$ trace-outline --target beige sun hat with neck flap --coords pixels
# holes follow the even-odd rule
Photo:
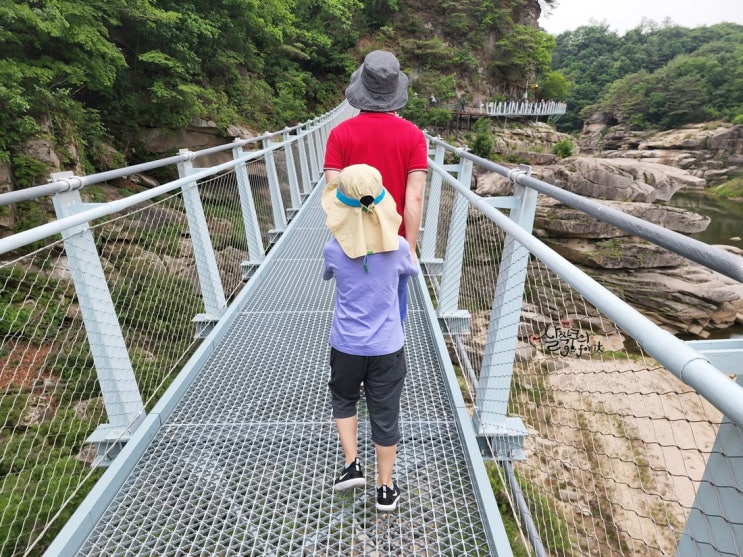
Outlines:
[[[376,168],[365,164],[347,166],[339,175],[328,183],[322,195],[322,206],[327,215],[326,225],[338,242],[346,255],[352,259],[381,252],[396,251],[399,247],[399,238],[398,233],[402,220],[396,209],[396,204],[390,193],[383,187],[381,174]]]

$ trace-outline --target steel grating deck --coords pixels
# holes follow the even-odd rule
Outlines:
[[[277,556],[334,555],[351,556],[492,555],[467,457],[456,421],[420,284],[412,280],[406,325],[408,374],[402,400],[401,424],[402,434],[394,475],[403,492],[397,512],[379,514],[374,506],[374,454],[363,397],[360,405],[359,448],[367,479],[367,488],[341,494],[329,489],[344,459],[334,428],[327,385],[329,349],[327,341],[333,307],[333,283],[321,280],[321,247],[328,238],[316,188],[280,242],[276,245],[241,303],[229,328],[141,456],[80,547],[76,555],[223,555]]]

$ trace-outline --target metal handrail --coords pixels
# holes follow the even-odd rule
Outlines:
[[[528,175],[523,170],[508,168],[477,156],[463,149],[455,152],[457,156],[471,160],[480,167],[510,179],[519,184],[535,190],[598,219],[613,225],[630,234],[640,237],[674,252],[739,282],[743,282],[743,258],[734,254],[679,233],[602,204],[594,200],[583,197]],[[428,136],[433,144],[447,145],[441,139]]]
[[[92,185],[123,177],[173,165],[200,157],[225,151],[238,147],[244,147],[251,144],[259,144],[265,140],[280,136],[286,133],[297,132],[296,138],[308,134],[307,128],[319,122],[331,118],[339,108],[324,115],[297,125],[273,132],[267,132],[260,136],[243,139],[237,139],[233,142],[196,151],[181,154],[148,162],[85,176],[75,176],[68,179],[58,180],[50,183],[4,193],[0,193],[0,206],[4,206],[56,194],[61,192],[79,189]]]

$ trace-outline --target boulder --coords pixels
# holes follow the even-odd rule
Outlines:
[[[743,324],[743,284],[737,282],[695,263],[684,260],[681,265],[660,270],[650,269],[640,269],[623,273],[604,271],[590,272],[595,279],[654,322],[674,334],[687,334],[702,338],[709,337],[712,331],[727,329],[736,324]]]
[[[186,148],[192,151],[196,151],[218,146],[224,145],[229,138],[248,138],[254,136],[249,130],[232,124],[227,129],[227,139],[215,122],[197,119],[184,130],[172,130],[159,128],[141,129],[137,138],[147,152],[163,157],[177,153],[179,149]],[[206,167],[217,165],[232,160],[232,150],[226,150],[201,157],[196,161],[195,166]]]
[[[569,157],[552,164],[532,168],[532,176],[576,194],[596,199],[642,202],[667,201],[680,189],[704,189],[705,181],[681,169],[661,164],[628,159],[610,159],[591,157]],[[482,196],[507,195],[513,190],[507,179],[495,173],[485,173],[477,176],[476,192]]]
[[[612,225],[591,216],[581,211],[562,204],[552,198],[542,196],[538,202],[535,219],[535,227],[540,230],[540,235],[555,238],[614,238],[628,235],[628,234]],[[595,200],[602,205],[677,232],[687,234],[692,234],[704,231],[710,223],[710,218],[680,208],[649,203],[638,203]]]
[[[53,144],[48,139],[36,139],[28,142],[24,149],[24,154],[47,165],[50,173],[59,172],[61,168],[61,163],[59,158],[55,151]]]
[[[645,202],[652,202],[657,200],[666,201],[679,189],[704,187],[705,181],[683,170],[669,166],[630,159],[609,159],[589,157],[569,157],[556,164],[533,169],[533,176],[571,192],[588,197],[599,199]]]
[[[645,242],[639,239],[622,238],[621,242],[615,239],[607,240],[572,239],[555,241],[547,240],[546,243],[565,258],[576,264],[593,268],[623,270],[634,269],[668,268],[680,265],[685,261],[683,257],[651,243]]]

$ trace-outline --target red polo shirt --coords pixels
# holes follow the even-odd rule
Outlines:
[[[345,167],[355,164],[367,164],[378,169],[382,176],[384,186],[395,199],[398,213],[404,217],[405,192],[408,174],[413,171],[427,171],[428,159],[428,147],[424,135],[417,126],[393,113],[364,112],[341,123],[332,130],[327,141],[324,169],[342,171]],[[399,235],[405,236],[404,222],[400,228]]]

